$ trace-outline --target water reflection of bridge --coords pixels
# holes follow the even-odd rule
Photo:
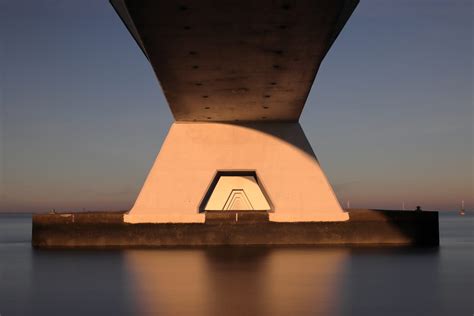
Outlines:
[[[219,248],[192,250],[172,250],[160,251],[132,250],[126,252],[126,260],[135,289],[137,303],[141,313],[148,315],[166,314],[171,315],[299,315],[303,314],[330,315],[337,313],[339,287],[344,276],[345,264],[349,249],[319,249],[308,252],[305,248],[293,249],[275,249],[256,247],[254,248]]]

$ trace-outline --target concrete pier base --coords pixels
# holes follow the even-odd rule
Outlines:
[[[123,221],[123,213],[81,213],[33,215],[32,246],[39,248],[104,248],[149,247],[181,247],[235,245],[335,245],[368,246],[402,246],[406,245],[427,246],[439,246],[438,212],[432,212],[365,210],[348,210],[349,220],[342,222],[272,222],[268,220],[268,212],[207,212],[205,223],[130,224]]]

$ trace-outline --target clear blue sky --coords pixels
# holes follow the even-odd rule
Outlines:
[[[0,177],[0,211],[81,210],[125,210],[131,207],[173,119],[150,66],[107,0],[0,0]],[[426,209],[458,209],[463,198],[468,208],[473,209],[473,0],[361,0],[360,4],[323,62],[302,116],[301,123],[341,202],[349,200],[351,207],[400,208],[403,200],[408,209],[420,205]]]

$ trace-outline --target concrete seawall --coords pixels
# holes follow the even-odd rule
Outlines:
[[[39,248],[104,248],[202,246],[241,245],[345,245],[368,246],[439,246],[438,212],[366,210],[349,210],[349,220],[344,222],[310,222],[284,223],[268,222],[268,213],[256,212],[207,212],[205,224],[130,224],[122,222],[124,213],[119,212],[52,214],[33,215],[32,246]]]

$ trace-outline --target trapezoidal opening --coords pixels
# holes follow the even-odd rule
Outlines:
[[[271,211],[270,202],[261,185],[259,182],[255,171],[218,171],[215,176],[199,208],[200,212],[211,211]]]

